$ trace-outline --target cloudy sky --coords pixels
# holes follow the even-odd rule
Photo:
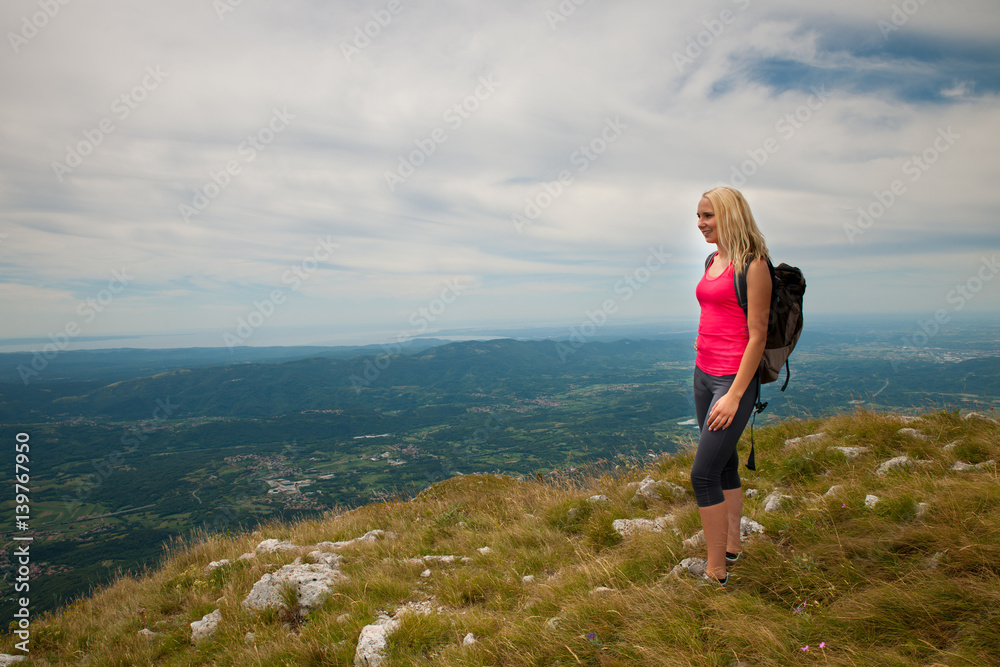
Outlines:
[[[686,320],[698,313],[693,292],[707,248],[694,224],[701,192],[720,183],[741,187],[776,260],[800,266],[808,277],[807,314],[906,313],[918,319],[942,310],[955,318],[1000,312],[1000,187],[1000,9],[994,0],[878,0],[658,2],[652,0],[430,1],[208,0],[6,0],[0,7],[0,82],[0,308],[0,338],[9,345],[31,338],[197,333],[198,344],[274,344],[280,332],[309,331],[293,342],[362,342],[436,330],[527,324],[572,325],[607,316],[609,322]]]

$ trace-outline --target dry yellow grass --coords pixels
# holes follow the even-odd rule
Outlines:
[[[860,412],[820,421],[783,423],[756,430],[759,472],[744,475],[744,486],[763,492],[746,500],[745,514],[765,525],[766,535],[749,541],[727,592],[669,572],[681,558],[693,555],[681,542],[700,527],[693,499],[669,498],[645,508],[629,502],[633,493],[626,485],[647,475],[685,485],[690,454],[575,476],[572,481],[521,482],[498,476],[465,476],[435,484],[410,501],[379,503],[296,525],[271,525],[237,536],[205,535],[189,543],[172,545],[163,567],[143,578],[123,578],[94,595],[32,625],[31,665],[352,665],[361,628],[408,602],[432,600],[441,613],[406,616],[388,644],[388,665],[733,665],[979,665],[1000,663],[1000,487],[995,466],[974,473],[950,470],[957,458],[973,463],[1000,459],[1000,428],[991,421],[935,412],[909,425],[892,416]],[[277,553],[236,561],[265,538],[286,539],[303,546],[358,537],[375,528],[394,533],[397,537],[342,548],[344,582],[300,624],[285,625],[277,613],[247,611],[240,604],[258,578],[306,552]],[[616,518],[653,518],[673,513],[681,533],[646,533],[623,539],[610,527]],[[214,638],[192,647],[189,623],[218,608],[224,619]],[[927,462],[879,476],[877,464],[900,455]],[[793,498],[778,512],[764,512],[763,495],[778,487]],[[826,439],[788,450],[785,439],[823,430]],[[468,558],[468,562],[415,564],[406,559],[433,554]],[[833,447],[868,447],[868,453],[850,460]],[[208,575],[204,565],[225,557],[234,564]],[[927,440],[898,433],[903,425],[919,429]],[[138,635],[144,621],[157,635],[150,640]],[[867,493],[881,497],[874,509],[864,506]],[[594,493],[608,496],[606,504],[586,501]],[[9,636],[0,650],[16,654]],[[835,496],[823,495],[835,484],[844,487]],[[471,647],[462,644],[468,632],[477,638]]]

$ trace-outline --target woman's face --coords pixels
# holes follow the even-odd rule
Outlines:
[[[700,201],[697,210],[698,227],[705,239],[707,243],[718,244],[715,213],[711,202],[707,197],[703,197]]]

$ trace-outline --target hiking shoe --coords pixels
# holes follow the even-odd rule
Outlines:
[[[737,563],[741,556],[742,552],[733,553],[726,551],[726,563],[728,567]]]
[[[703,574],[702,577],[703,579],[711,584],[718,585],[722,587],[722,588],[726,588],[730,577],[729,573],[727,571],[726,577],[721,580],[717,579],[716,577],[707,573]]]

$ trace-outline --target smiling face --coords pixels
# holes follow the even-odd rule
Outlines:
[[[712,203],[707,197],[703,197],[700,201],[697,210],[698,227],[705,239],[707,243],[713,243],[718,244],[718,238],[716,226],[716,217]]]

